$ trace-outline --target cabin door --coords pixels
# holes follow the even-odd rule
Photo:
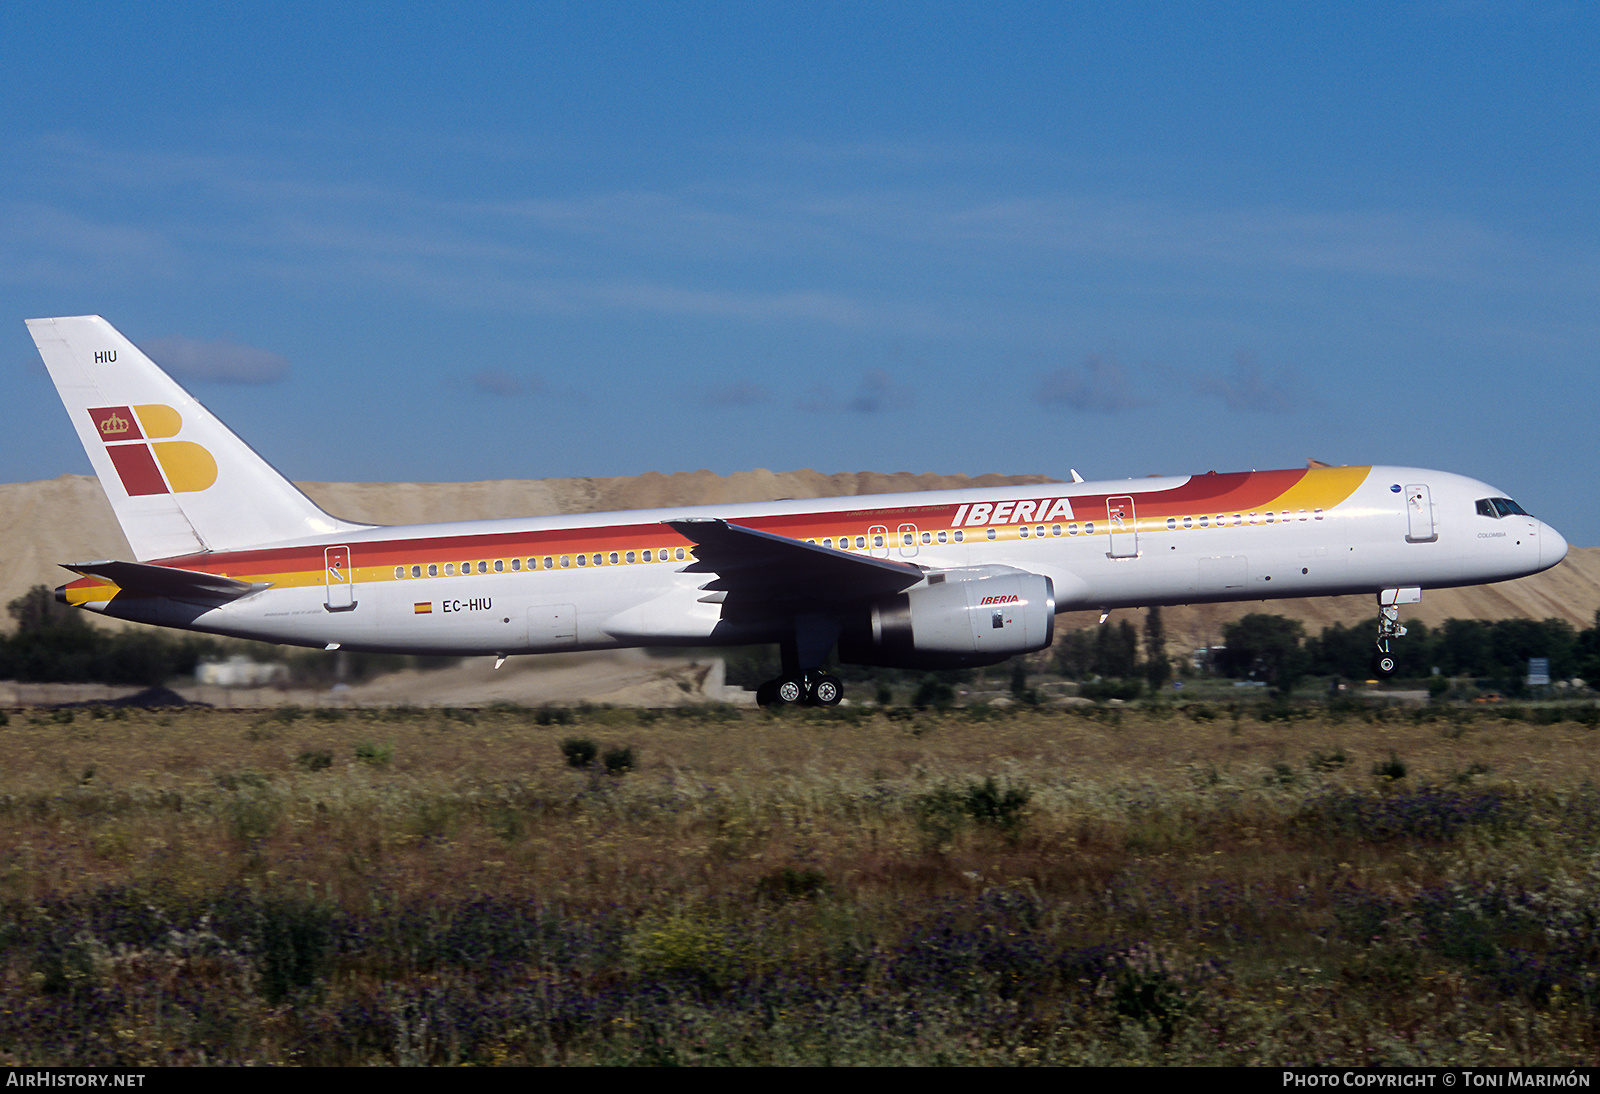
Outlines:
[[[1130,496],[1107,498],[1107,524],[1110,542],[1108,552],[1109,558],[1136,557],[1139,550],[1138,545],[1134,499]]]
[[[1434,512],[1429,487],[1424,484],[1414,484],[1405,486],[1407,518],[1407,541],[1413,543],[1438,541],[1434,518]]]
[[[350,550],[348,546],[325,548],[325,608],[329,611],[345,611],[353,609],[356,605],[353,588],[353,573],[350,561]]]

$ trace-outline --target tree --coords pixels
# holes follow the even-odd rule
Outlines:
[[[90,629],[80,610],[59,602],[48,586],[41,584],[32,587],[24,595],[8,602],[7,611],[16,622],[18,634],[38,634],[54,630],[84,632]]]
[[[1146,617],[1144,638],[1145,656],[1145,678],[1153,691],[1162,687],[1172,675],[1171,665],[1165,651],[1165,634],[1160,605],[1150,607]]]
[[[1224,674],[1231,677],[1256,677],[1285,692],[1289,691],[1304,673],[1308,663],[1305,651],[1301,647],[1303,624],[1277,615],[1253,613],[1235,623],[1224,625],[1222,630],[1225,648],[1217,661]]]
[[[1138,666],[1138,631],[1130,621],[1122,620],[1117,625],[1103,624],[1097,630],[1096,638],[1094,671],[1101,676],[1123,679],[1136,676]]]

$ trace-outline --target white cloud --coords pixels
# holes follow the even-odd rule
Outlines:
[[[275,382],[284,378],[289,370],[289,361],[272,352],[219,339],[209,342],[174,335],[147,341],[142,349],[161,366],[180,378],[243,384],[261,384]]]
[[[1292,375],[1283,374],[1280,380],[1269,379],[1252,357],[1242,351],[1237,358],[1235,367],[1229,376],[1205,376],[1194,379],[1193,388],[1197,394],[1220,398],[1230,409],[1258,413],[1290,413],[1296,409],[1295,384]]]
[[[1115,413],[1151,405],[1152,401],[1140,394],[1135,383],[1117,360],[1090,354],[1081,367],[1057,369],[1043,376],[1036,387],[1035,400],[1043,406],[1081,411]]]

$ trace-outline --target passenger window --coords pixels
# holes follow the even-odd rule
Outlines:
[[[880,534],[875,534],[873,537],[873,543],[874,547],[880,548],[884,546],[884,537]]]
[[[958,528],[953,534],[955,542],[959,543],[964,542],[964,532]]]
[[[921,533],[921,543],[926,545],[931,543],[931,533],[925,531]]]
[[[403,579],[405,575],[405,570],[403,566],[395,567],[394,575],[395,579]]]
[[[496,559],[494,563],[493,570],[498,573],[503,572],[504,568],[503,560]]]
[[[1051,534],[1054,537],[1061,537],[1063,529],[1061,525],[1057,524],[1052,525]]]
[[[447,563],[445,566],[445,576],[454,576],[454,563]]]
[[[488,568],[486,561],[479,561],[477,564],[477,572],[481,574],[487,572]]]
[[[996,530],[993,526],[987,529],[987,538],[991,541],[996,540]]]
[[[513,572],[519,572],[522,567],[522,561],[519,557],[511,560],[511,568]]]
[[[560,556],[560,568],[570,568],[570,556]]]
[[[583,567],[587,565],[587,555],[577,555],[577,566]]]
[[[627,564],[632,564],[636,561],[635,552],[629,550],[625,555]]]
[[[414,565],[411,569],[411,576],[414,578],[421,578],[421,569],[420,565]]]
[[[686,557],[684,548],[680,547],[675,550],[675,556],[677,560],[682,560]]]
[[[1025,525],[1020,527],[1019,533],[1021,538],[1029,538],[1030,533],[1029,528]]]
[[[620,559],[616,552],[610,552],[608,558],[608,560],[611,565],[616,565]]]
[[[861,536],[857,536],[855,539],[855,546],[859,549],[865,549],[865,537]]]
[[[943,544],[947,542],[947,533],[944,531],[940,531],[937,535],[937,539],[940,544]]]
[[[438,568],[437,564],[429,564],[427,570],[429,577],[438,577]]]

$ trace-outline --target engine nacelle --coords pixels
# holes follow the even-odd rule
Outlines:
[[[984,567],[930,574],[927,583],[871,603],[866,612],[846,621],[839,642],[839,658],[846,663],[927,669],[995,664],[1017,654],[1046,649],[1053,640],[1055,605],[1053,584],[1048,577],[1003,567]]]

